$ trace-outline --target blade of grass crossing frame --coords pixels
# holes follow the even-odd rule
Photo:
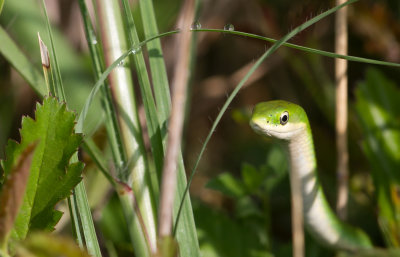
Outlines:
[[[112,102],[112,97],[111,92],[105,81],[104,84],[101,88],[102,95],[101,99],[102,105],[106,115],[105,124],[109,141],[111,148],[114,162],[117,166],[127,161],[126,154],[124,151],[121,136],[120,138],[119,126],[116,115],[116,112]],[[99,79],[104,69],[104,65],[101,56],[99,44],[94,31],[93,26],[91,22],[86,4],[84,0],[80,0],[78,1],[82,17],[84,24],[84,28],[87,41],[91,58],[93,64],[94,74],[97,81]],[[117,167],[120,169],[123,167]]]
[[[295,49],[314,54],[318,54],[324,56],[332,58],[337,58],[344,59],[349,61],[379,65],[395,67],[400,67],[399,63],[388,62],[377,60],[360,57],[347,55],[343,55],[331,52],[315,49],[294,44],[290,43],[284,43],[283,46],[289,47]],[[277,42],[278,40],[258,35],[239,31],[229,31],[221,29],[197,29],[192,31],[215,32],[220,32],[220,33],[236,35],[253,38],[262,40],[267,41],[273,43]]]
[[[330,9],[302,24],[294,29],[272,45],[256,62],[235,88],[226,101],[214,122],[204,142],[194,166],[191,173],[188,184],[185,191],[183,198],[185,198],[187,194],[193,178],[196,172],[199,163],[203,155],[207,145],[210,139],[221,119],[223,115],[232,101],[239,91],[243,86],[248,79],[261,64],[261,63],[281,46],[286,42],[299,33],[310,26],[329,15],[335,12],[341,8],[350,4],[357,2],[359,0],[349,0],[349,1]],[[179,213],[176,222],[176,226],[178,226],[179,219],[182,207],[180,207]]]
[[[163,164],[163,148],[160,129],[157,112],[147,71],[146,65],[142,51],[132,56],[132,57],[137,73],[142,96],[143,103],[145,111],[148,131],[155,164],[157,170],[158,180],[160,179],[160,175]],[[128,27],[127,33],[129,42],[131,47],[138,46],[140,43],[130,8],[127,0],[122,0],[124,13],[125,21]],[[155,188],[157,196],[158,196],[158,185]],[[158,203],[158,197],[157,197],[157,201]]]
[[[102,256],[100,250],[99,244],[97,238],[91,214],[85,189],[83,180],[81,181],[74,190],[71,201],[75,202],[77,208],[72,208],[73,216],[78,217],[79,216],[86,245],[88,252],[93,256],[99,257]],[[60,101],[66,101],[60,72],[56,57],[56,53],[52,35],[51,27],[48,16],[44,0],[42,0],[42,5],[43,9],[46,19],[46,23],[48,31],[51,47],[51,56],[52,64],[49,68],[55,72],[51,72],[52,76],[54,80],[55,92],[55,96],[59,98]],[[82,133],[82,127],[76,126],[75,133]],[[79,160],[76,153],[71,159],[72,162]],[[78,228],[80,224],[77,224],[78,220],[74,218],[74,228]]]

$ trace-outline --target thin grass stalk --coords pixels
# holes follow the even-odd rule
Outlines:
[[[133,82],[130,73],[128,61],[124,61],[110,73],[110,83],[114,98],[118,111],[118,117],[121,128],[121,132],[125,150],[127,154],[128,163],[125,164],[126,169],[119,172],[119,177],[122,182],[132,186],[135,198],[139,206],[140,212],[144,219],[144,223],[152,245],[156,245],[155,205],[151,190],[151,181],[143,141],[133,89]],[[127,49],[120,9],[117,1],[97,0],[97,4],[103,45],[105,56],[106,64],[109,65],[124,53]],[[140,256],[149,256],[149,250],[144,240],[144,233],[131,205],[130,209],[131,214],[127,215],[129,228],[137,255]],[[124,207],[125,214],[127,214],[128,208]]]
[[[73,219],[74,225],[73,224],[74,229],[80,228],[83,230],[78,232],[83,234],[88,252],[93,256],[98,257],[102,257],[94,226],[93,221],[87,198],[84,182],[82,180],[75,188],[69,202],[69,207],[73,217],[80,217],[80,225],[78,219]],[[53,42],[51,27],[46,8],[44,0],[41,2],[46,19],[46,23],[50,41],[51,49],[51,58],[48,58],[47,46],[43,45],[46,49],[46,52],[41,52],[41,56],[46,57],[42,59],[43,63],[43,67],[47,66],[53,80],[54,94],[61,101],[67,102],[66,101],[60,70],[57,61],[55,46]],[[83,124],[82,126],[76,126],[75,131],[77,133],[82,133]],[[75,154],[71,157],[71,162],[77,162],[79,157]],[[77,234],[78,240],[82,243],[82,238],[78,239],[82,236]],[[73,201],[77,205],[70,205]],[[50,89],[52,87],[48,86],[46,87]],[[50,61],[46,63],[49,59]]]
[[[348,118],[348,93],[347,60],[339,59],[335,59],[335,72],[336,94],[336,137],[337,159],[337,181],[338,185],[336,210],[339,217],[344,221],[347,217],[348,189],[349,165],[349,158],[347,138]],[[342,55],[347,55],[348,43],[347,20],[347,6],[336,12],[335,21],[335,52]],[[336,0],[337,5],[343,4],[344,0]]]
[[[48,35],[49,37],[51,47],[50,49],[50,53],[51,59],[53,63],[52,68],[53,66],[53,72],[50,73],[52,74],[54,81],[55,89],[57,93],[56,96],[62,101],[66,101],[66,99],[62,81],[61,73],[58,64],[57,57],[54,44],[51,28],[47,11],[46,7],[45,2],[46,1],[42,0],[42,5],[46,20],[47,24]]]
[[[190,26],[194,17],[194,0],[185,0],[181,13],[182,15],[178,23],[182,27],[186,27],[180,34],[177,42],[178,56],[174,74],[174,88],[172,100],[172,108],[170,124],[168,126],[168,137],[165,161],[163,169],[160,205],[159,222],[159,237],[166,237],[172,234],[173,209],[177,178],[177,167],[178,155],[181,145],[186,98],[187,86],[189,75],[189,63],[190,59],[191,37]]]

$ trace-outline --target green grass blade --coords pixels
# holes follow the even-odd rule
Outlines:
[[[82,236],[81,236],[78,218],[78,214],[76,208],[76,202],[74,202],[74,198],[73,197],[69,197],[67,200],[69,209],[70,216],[72,224],[72,230],[75,237],[77,241],[79,246],[83,249],[84,248],[84,244]]]
[[[106,115],[105,124],[107,130],[107,134],[112,150],[114,163],[126,163],[127,159],[124,151],[118,123],[115,109],[112,102],[112,97],[111,92],[109,88],[106,84],[106,81],[101,88],[102,96],[102,105]],[[90,18],[86,4],[84,0],[78,0],[84,25],[85,33],[94,69],[94,74],[97,81],[99,79],[104,69],[104,65],[101,56],[99,44],[94,31]]]
[[[147,69],[142,50],[136,54],[132,56],[133,62],[134,62],[138,77],[146,118],[148,131],[155,164],[158,176],[160,176],[163,165],[163,146],[162,142],[159,122],[156,108],[153,96]],[[127,33],[130,46],[133,47],[138,46],[140,43],[136,28],[129,5],[128,0],[122,0],[123,6],[124,14],[128,28]],[[158,185],[153,187],[158,189]],[[158,202],[158,199],[155,200]]]
[[[164,125],[170,115],[171,103],[167,73],[160,41],[159,38],[151,41],[147,44],[147,48],[149,53],[149,62],[151,70],[151,76],[153,83],[155,97],[157,105],[157,109],[159,112],[159,120],[161,125]],[[140,0],[139,4],[141,13],[142,20],[145,36],[147,38],[151,38],[159,34],[156,21],[152,0]]]
[[[99,245],[94,227],[93,221],[90,209],[87,198],[84,182],[83,181],[78,184],[74,190],[74,195],[76,195],[75,199],[77,208],[80,215],[80,219],[82,224],[82,228],[86,243],[86,247],[88,251],[91,256],[102,257]]]
[[[285,42],[281,45],[288,47],[299,50],[314,54],[318,54],[324,56],[334,58],[338,58],[356,62],[371,64],[395,67],[400,67],[399,63],[388,62],[371,59],[360,57],[345,55],[338,54],[331,52],[315,49],[294,44]],[[258,39],[266,41],[273,43],[276,43],[278,40],[258,35],[239,31],[230,31],[219,29],[197,29],[192,31],[217,32],[247,37]]]
[[[56,97],[57,97],[62,101],[66,101],[61,75],[57,60],[57,59],[54,42],[49,19],[47,12],[46,6],[44,0],[42,0],[42,5],[46,20],[46,24],[50,41],[50,49],[51,49],[50,53],[53,64],[51,64],[52,75],[55,83],[54,84],[56,92]]]
[[[31,86],[40,96],[44,96],[46,94],[46,90],[45,83],[42,76],[39,71],[28,59],[4,29],[4,28],[0,26],[0,52],[5,58],[16,70]]]
[[[193,178],[195,174],[199,163],[203,155],[207,145],[210,139],[223,115],[232,101],[248,79],[266,58],[268,57],[287,41],[305,29],[314,24],[320,20],[333,13],[343,7],[356,2],[357,0],[350,0],[342,4],[328,10],[304,23],[294,29],[272,45],[256,62],[235,88],[226,101],[213,124],[211,129],[204,142],[194,166],[191,173],[183,198],[185,198],[187,194],[191,184]],[[177,227],[179,224],[179,220],[182,207],[180,208],[176,222],[175,221]]]

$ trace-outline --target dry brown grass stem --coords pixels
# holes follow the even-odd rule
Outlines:
[[[349,159],[347,139],[348,115],[348,97],[347,92],[348,88],[347,65],[347,60],[341,59],[335,59],[336,101],[336,135],[337,157],[337,173],[338,189],[336,210],[341,219],[346,219],[347,215],[348,189],[348,165]],[[335,21],[335,52],[338,54],[347,55],[348,43],[347,20],[347,7],[344,7],[336,12]],[[345,0],[337,0],[335,4],[339,5],[345,2]]]
[[[293,251],[293,257],[304,257],[305,252],[304,239],[303,213],[303,203],[301,186],[301,182],[298,173],[292,170],[290,173],[291,193],[292,221],[292,229]]]
[[[177,61],[174,73],[173,83],[172,106],[171,116],[168,128],[168,135],[167,146],[164,165],[162,175],[162,180],[160,201],[159,224],[159,236],[162,237],[171,235],[173,215],[173,205],[176,189],[177,159],[181,144],[184,116],[185,105],[187,93],[187,84],[189,76],[189,70],[191,39],[191,35],[190,28],[194,18],[194,0],[186,0],[181,11],[178,21],[178,27],[181,28],[181,32],[178,36],[177,45]]]

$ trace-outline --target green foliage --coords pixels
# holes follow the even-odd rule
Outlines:
[[[271,191],[284,177],[287,173],[287,169],[288,167],[285,155],[280,147],[276,146],[269,151],[267,155],[266,163],[259,168],[258,169],[250,164],[243,164],[241,172],[242,180],[237,179],[230,173],[223,173],[208,182],[207,187],[221,192],[230,197],[238,199],[246,196],[250,194],[262,195]]]
[[[203,205],[198,204],[194,204],[194,209],[200,245],[203,256],[214,257],[218,256],[225,257],[236,257],[247,256],[251,257],[272,256],[272,255],[268,250],[268,240],[266,236],[266,228],[260,224],[259,220],[255,219],[248,219],[232,218],[221,212],[215,211]]]
[[[356,93],[357,98],[356,107],[364,137],[362,148],[367,157],[372,169],[372,175],[376,191],[376,195],[379,207],[379,224],[386,240],[387,246],[400,247],[400,197],[398,192],[400,191],[400,144],[400,92],[394,83],[386,78],[382,73],[375,69],[368,69],[365,82],[359,83]]]
[[[43,105],[37,104],[37,108],[35,114],[35,120],[25,116],[22,121],[22,127],[20,131],[21,141],[20,143],[10,140],[6,149],[6,160],[1,162],[7,178],[19,157],[30,144],[37,142],[37,146],[33,157],[25,195],[20,211],[16,219],[14,227],[11,236],[14,239],[24,239],[31,229],[38,229],[53,230],[55,225],[62,216],[61,212],[54,210],[54,206],[61,200],[70,195],[72,189],[80,182],[83,163],[79,162],[69,164],[71,157],[76,151],[82,140],[82,136],[73,132],[74,128],[75,114],[67,110],[65,104],[61,104],[54,98],[45,98]]]
[[[282,148],[277,146],[270,149],[267,155],[265,164],[257,168],[249,164],[244,164],[241,171],[242,179],[235,178],[232,174],[226,172],[221,174],[207,184],[207,187],[218,191],[231,198],[235,199],[235,210],[233,218],[228,218],[225,214],[207,209],[203,206],[196,205],[195,211],[201,248],[203,253],[207,253],[207,256],[268,256],[271,249],[269,241],[269,196],[271,192],[287,175],[287,171],[286,158]],[[234,247],[230,248],[228,246],[234,245]],[[249,249],[254,249],[249,252]]]

